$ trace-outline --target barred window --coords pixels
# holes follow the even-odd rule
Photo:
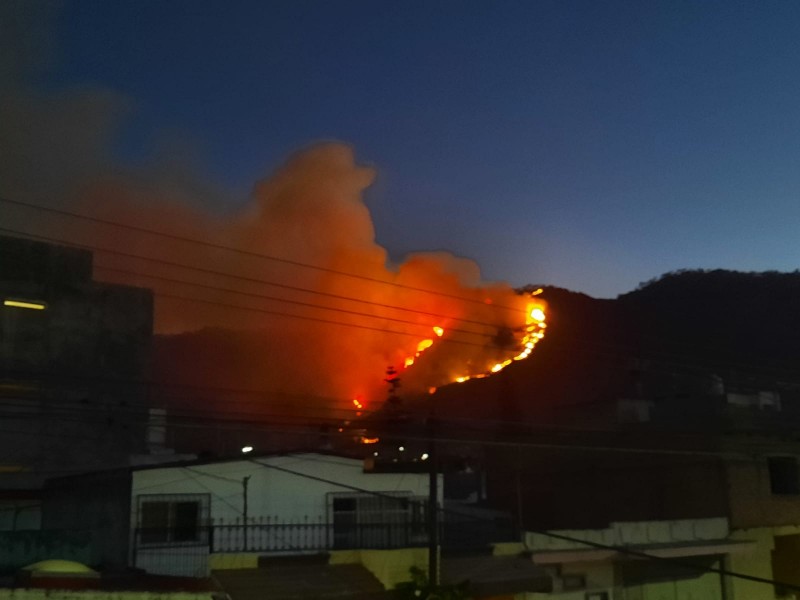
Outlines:
[[[359,547],[374,548],[401,547],[418,543],[424,543],[427,537],[426,528],[426,498],[416,497],[407,492],[396,492],[377,495],[360,493],[329,493],[330,518],[333,529],[333,545],[338,548],[352,548]]]
[[[208,495],[202,494],[178,494],[174,495],[138,495],[138,530],[140,542],[144,544],[158,544],[175,542],[180,543],[199,542],[204,543],[207,537],[204,525],[208,521],[209,501]]]

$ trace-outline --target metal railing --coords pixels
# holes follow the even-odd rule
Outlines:
[[[212,553],[243,552],[296,553],[317,552],[339,549],[387,549],[423,546],[427,543],[427,534],[423,526],[413,523],[332,524],[305,519],[297,522],[288,522],[261,518],[248,520],[236,519],[229,522],[219,521],[209,526],[195,528],[191,531],[184,529],[177,531],[161,528],[137,528],[135,534],[135,545],[138,550],[165,550],[204,546]]]

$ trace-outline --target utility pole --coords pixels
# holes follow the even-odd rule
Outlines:
[[[243,548],[244,552],[248,550],[248,484],[251,477],[250,475],[243,477],[242,481],[243,491],[243,508],[242,512],[243,516],[243,533],[244,537]]]
[[[398,372],[391,364],[386,371],[386,377],[384,380],[389,386],[389,390],[387,400],[388,406],[398,406],[402,403],[397,391],[401,384]]]
[[[428,437],[429,488],[428,505],[428,536],[429,540],[428,577],[430,586],[439,586],[439,537],[438,500],[438,475],[437,470],[438,456],[435,439],[436,431],[433,409],[432,408],[427,423]]]

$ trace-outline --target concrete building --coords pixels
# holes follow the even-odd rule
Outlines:
[[[234,600],[269,598],[384,597],[395,585],[409,580],[412,566],[427,571],[429,546],[428,506],[429,474],[418,469],[382,471],[369,462],[335,454],[309,453],[253,456],[228,460],[184,462],[168,465],[141,467],[61,478],[48,482],[42,528],[48,531],[80,530],[87,536],[89,552],[79,555],[83,562],[108,568],[134,567],[151,574],[202,577],[212,574]],[[447,584],[471,579],[475,598],[550,590],[550,576],[518,552],[494,552],[489,545],[481,555],[441,556],[441,578]],[[441,507],[444,496],[442,475],[438,475],[437,504]]]
[[[608,600],[680,600],[686,598],[702,598],[706,600],[722,600],[727,599],[723,577],[707,568],[722,569],[728,556],[743,556],[754,549],[756,542],[733,540],[726,518],[663,521],[615,522],[602,529],[553,531],[559,538],[539,533],[526,533],[525,542],[535,564],[551,569],[555,584],[552,594],[529,594],[527,599],[582,600],[592,598]],[[568,537],[599,545],[591,546],[571,541]],[[652,556],[649,560],[632,553]],[[684,565],[697,565],[695,570]]]
[[[145,430],[147,423],[146,390],[153,322],[153,298],[150,290],[93,281],[92,254],[88,251],[17,238],[0,237],[0,441],[0,529],[27,529],[39,519],[35,492],[46,478],[55,474],[125,465],[130,454],[145,451]]]
[[[259,556],[306,554],[343,550],[384,550],[402,548],[426,548],[427,538],[426,522],[428,475],[424,473],[381,473],[365,471],[363,461],[330,454],[306,453],[211,461],[192,461],[160,466],[141,467],[61,478],[48,483],[44,507],[43,530],[79,529],[91,532],[96,556],[87,562],[136,567],[150,573],[180,576],[206,576],[214,567],[232,562],[255,565]]]

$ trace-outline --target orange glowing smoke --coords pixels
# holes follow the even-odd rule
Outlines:
[[[376,175],[372,169],[356,164],[351,148],[340,144],[321,144],[292,156],[284,166],[255,185],[251,198],[238,209],[223,216],[198,209],[190,188],[180,188],[144,178],[103,177],[86,183],[78,212],[206,242],[202,245],[98,224],[73,223],[72,237],[92,246],[126,251],[155,261],[97,252],[95,256],[96,279],[139,285],[156,291],[155,322],[164,351],[156,351],[155,375],[158,379],[200,386],[276,391],[298,401],[358,409],[386,396],[383,374],[388,364],[403,365],[403,393],[424,393],[432,387],[483,375],[528,356],[544,331],[545,304],[537,298],[519,296],[507,283],[483,283],[476,263],[443,252],[411,254],[400,264],[390,264],[386,250],[376,243],[373,224],[362,195]]]

